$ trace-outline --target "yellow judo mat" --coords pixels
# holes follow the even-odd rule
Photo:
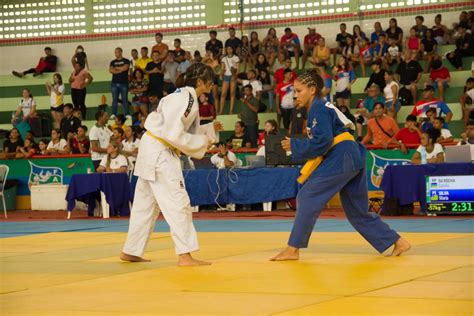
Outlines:
[[[106,232],[68,232],[64,233],[50,233],[0,239],[1,252],[0,263],[1,276],[0,315],[7,315],[426,315],[474,315],[474,257],[474,234],[462,233],[401,233],[414,247],[405,256],[394,258],[378,255],[358,233],[330,232],[313,233],[309,249],[303,250],[300,262],[269,262],[268,258],[282,249],[288,237],[288,232],[198,233],[202,250],[196,254],[197,258],[213,261],[213,266],[178,268],[171,238],[167,233],[155,233],[149,243],[145,257],[151,259],[152,263],[122,263],[117,258],[127,234]]]

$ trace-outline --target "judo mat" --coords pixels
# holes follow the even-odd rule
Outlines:
[[[442,218],[386,221],[412,243],[412,249],[404,256],[392,258],[380,255],[344,220],[324,220],[318,221],[308,249],[302,250],[300,262],[269,262],[268,259],[283,248],[288,238],[292,220],[203,220],[195,221],[201,248],[195,257],[214,262],[211,266],[177,268],[173,244],[166,224],[160,220],[148,245],[145,257],[153,261],[149,263],[127,263],[119,261],[118,256],[125,240],[128,221],[101,220],[33,222],[0,222],[0,309],[0,315],[474,315],[474,222],[470,219]]]

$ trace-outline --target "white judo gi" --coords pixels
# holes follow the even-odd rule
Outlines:
[[[212,123],[200,126],[198,99],[194,88],[184,86],[161,100],[156,111],[149,114],[145,122],[146,132],[140,142],[134,173],[138,178],[131,214],[128,235],[123,249],[124,253],[135,256],[142,256],[150,236],[154,229],[156,220],[161,210],[169,226],[177,254],[189,253],[199,249],[196,232],[192,220],[192,210],[189,197],[186,190],[180,160],[175,151],[176,149],[189,156],[200,159],[205,155],[209,140],[215,142],[216,136]],[[165,142],[160,142],[158,138]]]

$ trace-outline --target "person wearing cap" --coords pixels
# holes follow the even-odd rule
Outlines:
[[[412,114],[419,118],[423,118],[423,119],[427,117],[426,113],[428,109],[432,108],[436,109],[436,115],[438,118],[441,114],[445,114],[445,122],[448,123],[451,121],[453,114],[447,104],[443,101],[434,98],[434,90],[433,86],[426,86],[423,91],[423,99],[419,101],[415,104],[411,114]]]
[[[383,90],[385,87],[386,83],[384,78],[385,74],[385,70],[382,69],[382,63],[381,59],[375,59],[371,64],[372,73],[370,76],[369,80],[366,85],[364,91],[366,91],[374,84],[376,84],[379,88],[379,90]]]
[[[291,29],[291,28],[287,27],[284,31],[286,33],[281,37],[280,42],[280,50],[285,51],[289,57],[295,57],[296,66],[295,69],[299,69],[299,61],[300,51],[301,47],[299,38],[298,38],[297,34],[293,33]]]
[[[408,151],[407,145],[419,145],[421,141],[421,135],[422,133],[417,124],[417,117],[411,114],[406,117],[405,127],[399,130],[396,134],[391,141],[391,143],[396,144],[400,146],[400,150],[407,155]]]
[[[453,66],[458,70],[462,70],[462,58],[467,57],[474,56],[474,36],[466,32],[466,28],[461,24],[457,26],[457,31],[459,35],[456,41],[456,49],[452,52],[451,52],[445,56]]]
[[[306,29],[308,29],[308,33],[304,38],[304,49],[302,59],[302,70],[306,69],[305,68],[305,65],[309,57],[313,55],[313,51],[318,42],[321,37],[321,35],[320,34],[316,32],[316,30],[315,26],[311,26]]]

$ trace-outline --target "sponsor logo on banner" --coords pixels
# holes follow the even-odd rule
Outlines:
[[[37,165],[29,161],[30,166],[29,185],[34,185],[57,184],[63,184],[63,171],[60,167],[42,166]]]
[[[370,178],[369,189],[380,189],[380,185],[382,180],[385,169],[388,165],[402,165],[411,164],[411,161],[409,159],[395,158],[385,158],[378,155],[373,152],[369,152],[372,157],[372,165],[370,173]]]

